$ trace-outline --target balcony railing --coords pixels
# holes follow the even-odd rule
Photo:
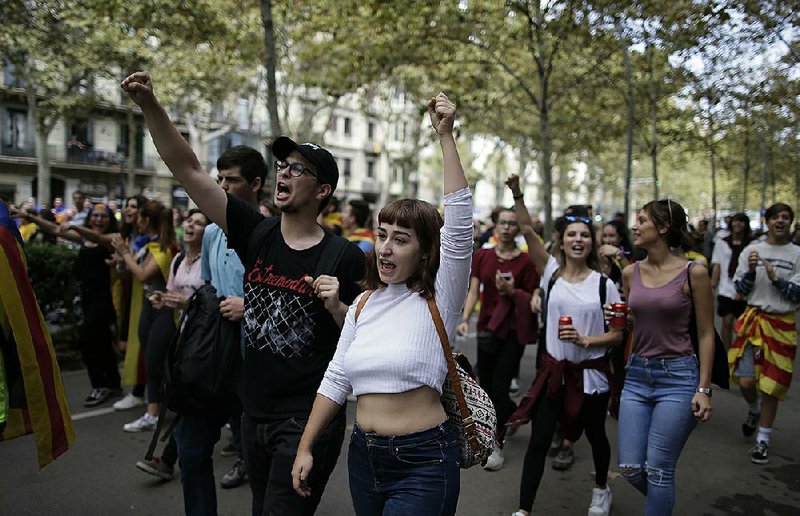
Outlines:
[[[4,144],[0,148],[0,154],[5,156],[18,157],[35,157],[35,147],[31,146],[27,146],[22,148],[17,148],[13,146]]]

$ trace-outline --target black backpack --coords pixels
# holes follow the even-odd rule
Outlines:
[[[213,286],[207,284],[199,288],[189,299],[181,321],[180,329],[174,336],[168,350],[164,374],[164,405],[177,414],[196,415],[210,415],[228,411],[231,394],[236,392],[236,386],[241,368],[241,353],[240,349],[241,323],[228,321],[220,313],[220,301]]]
[[[162,442],[168,438],[181,415],[208,415],[225,414],[230,408],[240,375],[242,361],[240,348],[241,334],[241,324],[223,319],[219,309],[220,301],[213,286],[206,284],[201,287],[189,298],[178,328],[169,345],[164,368],[164,378],[161,386],[162,398],[158,424],[144,459],[151,461],[168,408],[178,415],[164,434]]]

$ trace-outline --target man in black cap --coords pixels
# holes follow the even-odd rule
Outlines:
[[[344,409],[332,422],[313,451],[316,477],[310,479],[313,497],[301,498],[292,488],[291,470],[297,447],[323,375],[335,350],[346,311],[359,292],[357,282],[364,276],[364,256],[358,247],[324,231],[315,219],[329,201],[338,183],[338,168],[332,154],[314,143],[297,143],[286,137],[277,138],[272,146],[277,171],[274,204],[282,213],[281,217],[266,218],[252,205],[226,193],[207,173],[154,96],[150,76],[139,71],[123,80],[122,87],[141,108],[159,155],[201,210],[227,233],[229,246],[237,252],[245,266],[243,341],[245,346],[242,438],[253,497],[253,515],[306,515],[314,513],[340,452],[346,423]]]

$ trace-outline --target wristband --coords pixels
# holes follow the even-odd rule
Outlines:
[[[524,197],[524,195],[525,194],[521,193],[518,195],[512,195],[512,197],[514,200],[518,200]]]

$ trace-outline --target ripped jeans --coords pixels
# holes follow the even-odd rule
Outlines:
[[[696,356],[690,355],[672,358],[647,358],[631,354],[627,367],[627,373],[621,399],[618,429],[618,461],[622,475],[637,489],[646,495],[645,516],[665,516],[671,514],[675,501],[675,474],[676,464],[689,435],[697,423],[691,408],[691,401],[698,385],[698,364]]]

